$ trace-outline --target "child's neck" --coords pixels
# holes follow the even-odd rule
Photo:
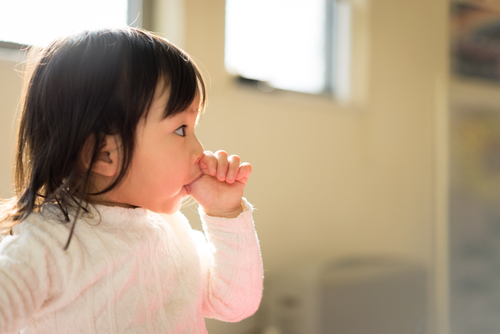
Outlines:
[[[137,206],[134,206],[129,204],[116,202],[103,200],[99,199],[91,199],[90,198],[89,203],[94,204],[108,206],[112,206],[128,208],[137,208]]]

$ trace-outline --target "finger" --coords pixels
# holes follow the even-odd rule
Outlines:
[[[203,156],[198,163],[203,173],[208,174],[212,176],[216,176],[217,166],[218,162],[216,157],[213,152],[209,151],[205,151]]]
[[[230,184],[234,182],[239,171],[241,160],[238,155],[230,155],[228,159],[228,163],[229,163],[227,172],[226,177],[226,182]]]
[[[239,168],[239,171],[235,179],[235,180],[244,183],[245,185],[252,171],[252,167],[250,163],[242,163]]]
[[[198,164],[201,170],[202,169],[207,169],[208,167],[205,160],[207,159],[207,155],[206,157],[205,151],[200,159],[199,158]]]
[[[218,161],[217,168],[217,176],[216,176],[219,181],[225,181],[228,167],[228,156],[226,152],[222,150],[220,150],[215,152],[215,155]]]

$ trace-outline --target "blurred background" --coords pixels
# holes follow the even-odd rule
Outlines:
[[[447,334],[500,334],[500,154],[500,6],[494,1],[402,0],[99,0],[21,0],[14,2],[0,1],[0,50],[0,198],[11,197],[14,135],[19,106],[25,45],[43,45],[67,29],[121,25],[140,26],[158,33],[186,50],[199,64],[209,85],[209,104],[196,131],[205,148],[238,154],[255,168],[244,195],[256,206],[255,222],[260,240],[265,271],[265,290],[261,308],[253,317],[233,325],[209,319],[206,324],[210,333],[233,334],[317,334],[321,333],[358,334],[426,333]],[[195,228],[201,228],[194,205],[182,209]]]

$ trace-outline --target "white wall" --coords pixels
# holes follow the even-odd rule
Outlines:
[[[447,70],[447,0],[404,1],[398,0],[372,0],[363,27],[356,27],[370,43],[368,49],[354,56],[367,60],[362,73],[356,74],[367,79],[366,103],[361,106],[338,105],[331,99],[291,93],[277,93],[267,94],[233,84],[223,67],[224,25],[224,0],[186,0],[182,1],[158,0],[158,8],[167,11],[171,3],[181,4],[185,13],[184,26],[170,33],[203,66],[210,84],[208,109],[198,128],[198,135],[208,150],[224,149],[252,163],[254,171],[246,190],[246,196],[256,207],[255,217],[267,277],[315,259],[357,254],[391,254],[409,258],[425,265],[432,270],[436,260],[436,212],[443,208],[443,201],[436,197],[436,187],[443,182],[444,175],[437,179],[436,148],[443,131],[443,125],[435,120],[446,113],[445,99]],[[13,63],[0,62],[0,140],[0,197],[9,194],[10,172],[8,134],[20,87],[20,80],[12,70]],[[236,328],[211,322],[208,327],[215,333],[237,332]],[[157,30],[168,38],[170,26],[161,21],[156,21]],[[191,219],[196,219],[190,208],[184,210]],[[161,20],[161,11],[154,16]],[[362,6],[363,1],[352,1]]]
[[[15,140],[16,112],[18,110],[22,84],[21,73],[17,72],[19,69],[15,61],[17,58],[15,54],[11,52],[0,53],[0,198],[8,198],[13,196],[12,187],[12,177],[13,153]]]
[[[361,107],[342,106],[324,98],[282,93],[266,94],[233,85],[223,69],[224,17],[224,1],[185,0],[186,16],[184,45],[186,50],[202,63],[210,75],[211,85],[208,110],[197,131],[208,150],[222,149],[240,154],[244,159],[253,163],[254,173],[245,193],[258,209],[255,215],[267,277],[272,277],[275,273],[319,258],[336,257],[353,254],[392,254],[409,258],[427,266],[431,278],[441,242],[435,240],[438,215],[445,205],[436,189],[445,181],[443,173],[438,180],[437,144],[443,141],[445,124],[436,121],[446,116],[447,55],[447,0],[410,1],[390,0],[375,0],[370,2],[366,33],[370,36],[360,36],[369,39],[367,104]],[[436,317],[436,310],[435,291],[428,291],[431,298],[429,314]],[[432,278],[429,286],[436,286]]]

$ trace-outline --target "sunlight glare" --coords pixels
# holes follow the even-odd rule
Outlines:
[[[229,72],[240,75],[244,77],[268,82],[273,87],[290,90],[313,93],[320,93],[324,88],[326,67],[325,62],[325,0],[254,0],[250,1],[242,0],[226,0],[226,37],[225,64]]]
[[[21,44],[42,46],[46,45],[56,37],[71,31],[104,27],[127,26],[127,0],[87,0],[83,1],[69,0],[18,0],[14,1],[0,1],[0,13],[4,13],[0,25],[0,40],[13,42]]]

